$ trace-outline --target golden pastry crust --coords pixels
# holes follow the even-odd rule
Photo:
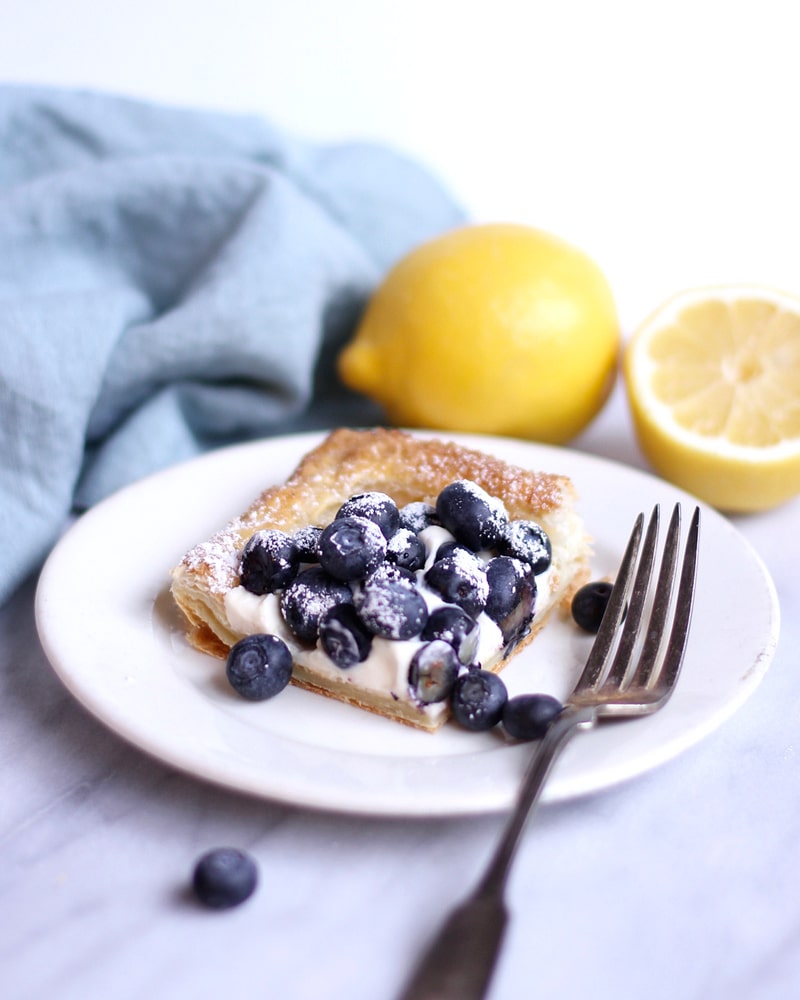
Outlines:
[[[189,639],[198,649],[224,658],[230,646],[241,637],[229,625],[225,610],[225,595],[238,584],[238,553],[252,534],[264,528],[277,528],[290,533],[308,524],[323,527],[331,521],[346,498],[372,490],[387,493],[401,507],[412,501],[433,502],[444,487],[455,480],[469,479],[503,502],[511,519],[537,520],[550,536],[554,555],[553,598],[537,617],[531,632],[504,658],[488,667],[496,670],[531,641],[555,606],[566,603],[588,576],[588,540],[575,509],[576,494],[572,482],[565,476],[528,470],[452,442],[422,438],[403,431],[391,429],[352,430],[336,429],[302,459],[285,483],[267,488],[245,511],[207,541],[192,548],[173,571],[172,594],[191,625]],[[322,681],[297,663],[293,683],[427,729],[439,728],[412,706],[395,704],[387,693],[385,699],[366,697],[346,686]]]

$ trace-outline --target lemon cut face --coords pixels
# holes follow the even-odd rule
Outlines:
[[[713,505],[732,512],[754,511],[777,505],[800,492],[800,298],[778,291],[755,287],[735,286],[687,291],[666,303],[635,332],[625,352],[624,375],[636,431],[643,451],[659,473]]]

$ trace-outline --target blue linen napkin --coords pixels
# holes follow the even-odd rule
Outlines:
[[[420,166],[388,149],[369,143],[314,144],[288,134],[259,117],[175,108],[104,94],[22,86],[0,87],[0,604],[39,563],[57,537],[70,510],[89,506],[134,479],[215,446],[271,433],[380,419],[376,411],[337,383],[332,359],[351,333],[366,297],[389,266],[414,245],[463,221],[462,213],[443,187]]]

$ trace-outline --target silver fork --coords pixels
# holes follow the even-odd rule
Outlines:
[[[644,514],[640,514],[635,523],[598,633],[578,683],[532,756],[519,792],[517,802],[484,875],[470,895],[451,914],[428,949],[400,1000],[481,1000],[486,994],[509,916],[503,894],[512,861],[527,820],[538,799],[555,759],[576,731],[593,727],[599,720],[638,717],[654,713],[665,704],[673,692],[682,663],[691,619],[696,574],[700,508],[694,510],[681,560],[679,556],[681,508],[676,504],[670,521],[654,587],[652,586],[660,513],[656,505],[644,532]]]

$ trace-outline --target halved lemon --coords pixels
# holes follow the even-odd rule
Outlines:
[[[712,505],[730,512],[747,512],[771,508],[800,493],[800,298],[780,291],[754,286],[728,286],[685,291],[665,303],[633,333],[624,353],[624,377],[635,429],[643,452],[660,475]]]

